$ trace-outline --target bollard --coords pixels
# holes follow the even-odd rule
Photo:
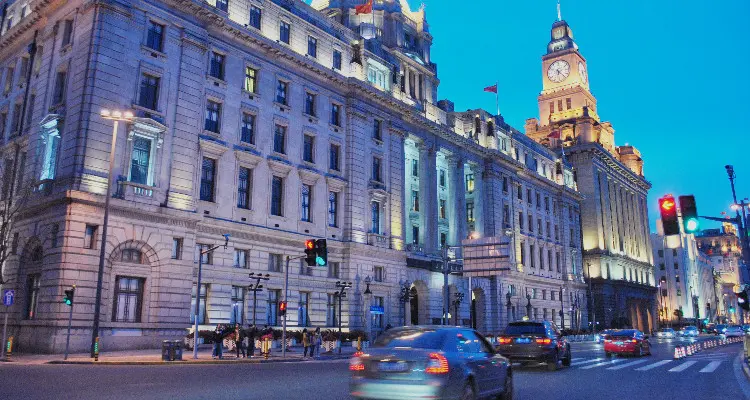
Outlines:
[[[269,339],[267,337],[264,341],[264,359],[268,359],[270,355],[270,350],[271,344]]]
[[[97,361],[99,360],[99,348],[100,338],[98,337],[96,337],[94,347],[94,360]]]
[[[357,352],[361,352],[362,350],[362,337],[360,336],[358,336],[357,342],[356,346]]]
[[[680,359],[681,357],[679,350],[679,347],[675,347],[674,355],[674,359]]]
[[[11,355],[12,355],[13,341],[13,336],[10,336],[8,339],[6,349],[6,361],[10,361]]]

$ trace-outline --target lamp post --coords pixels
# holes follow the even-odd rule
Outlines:
[[[250,279],[254,279],[257,281],[253,284],[252,282],[248,287],[248,291],[253,292],[253,325],[256,325],[256,315],[257,293],[263,290],[263,285],[259,283],[262,281],[267,281],[271,278],[269,274],[264,275],[259,273],[257,274],[251,272],[249,275]]]
[[[105,188],[105,195],[104,216],[102,228],[102,237],[97,277],[97,282],[94,307],[94,312],[90,353],[91,358],[95,357],[95,350],[97,339],[99,336],[99,328],[101,308],[101,303],[103,280],[103,276],[105,261],[110,198],[111,194],[111,186],[113,179],[116,142],[119,122],[133,122],[134,116],[131,111],[124,111],[102,109],[99,114],[104,120],[113,120],[113,126],[109,159],[109,165],[108,176]]]
[[[746,204],[743,199],[742,203],[738,203],[735,188],[735,183],[736,175],[732,165],[726,165],[725,168],[727,172],[732,192],[734,204],[737,207],[731,207],[735,210],[738,223],[738,228],[740,236],[740,244],[742,251],[742,258],[746,268],[750,268],[750,246],[748,242],[747,226],[746,225],[747,219],[745,209]],[[743,214],[740,217],[740,208]]]
[[[563,293],[564,295],[564,290],[562,286],[560,286],[559,296],[560,298],[560,310],[559,314],[561,318],[561,329],[563,330],[565,329],[565,325],[564,316],[565,315],[564,310],[564,300]],[[571,320],[571,325],[572,323],[572,318]]]
[[[351,282],[336,281],[336,286],[339,290],[333,294],[338,298],[339,307],[338,312],[338,319],[339,341],[341,341],[342,331],[342,300],[346,295],[346,289],[353,287]],[[342,349],[340,344],[339,347],[339,354],[341,354]]]
[[[456,296],[453,302],[454,310],[454,321],[455,325],[458,325],[459,317],[458,319],[459,308],[464,298],[465,294],[463,293],[458,292],[453,294]]]
[[[410,287],[411,283],[407,281],[400,281],[400,290],[399,299],[402,304],[402,325],[406,327],[406,306],[412,298]]]
[[[372,311],[370,307],[372,303],[372,293],[370,289],[370,284],[372,281],[371,276],[367,275],[364,280],[366,287],[363,293],[365,302],[364,305],[364,315],[366,319],[365,326],[367,333],[369,338],[372,338],[372,323],[373,319],[372,315]]]
[[[200,319],[199,315],[201,294],[200,296],[201,286],[203,256],[212,252],[222,246],[216,245],[200,251],[198,259],[198,270],[196,290],[196,299],[194,313],[194,331],[193,354],[193,359],[198,359],[198,346],[199,324]],[[229,234],[224,234],[225,242],[223,246],[226,249],[228,245],[228,241],[230,236]]]
[[[511,314],[512,304],[511,299],[512,295],[510,291],[509,290],[506,294],[506,306],[507,320],[508,324],[510,324],[512,315]]]
[[[530,301],[531,299],[531,295],[527,293],[526,295],[527,303],[526,307],[527,311],[527,317],[530,321],[532,314],[531,316],[532,306]],[[528,288],[527,291],[528,293]]]

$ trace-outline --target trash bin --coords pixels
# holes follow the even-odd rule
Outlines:
[[[175,340],[174,339],[172,348],[173,352],[173,356],[172,360],[178,361],[182,361],[182,356],[183,350],[181,341],[177,340]]]
[[[162,343],[162,360],[165,361],[172,361],[174,356],[173,349],[173,341],[168,340],[164,340]]]

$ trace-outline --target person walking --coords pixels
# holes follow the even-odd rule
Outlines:
[[[307,328],[304,328],[302,332],[303,357],[303,359],[307,358],[308,351],[312,352],[313,349],[311,347],[310,337]],[[311,356],[312,358],[312,353]]]
[[[222,359],[223,351],[222,347],[223,345],[222,341],[224,336],[223,333],[223,328],[220,324],[216,326],[213,337],[213,349],[212,358]]]
[[[241,328],[239,324],[235,324],[234,339],[236,348],[237,358],[240,358],[241,353],[243,358],[246,358],[246,354],[244,345],[245,333]]]
[[[312,340],[312,346],[311,357],[315,356],[316,352],[317,352],[319,356],[320,349],[321,344],[322,346],[322,335],[320,329],[320,327],[317,327],[314,332]]]
[[[247,357],[254,357],[255,343],[255,339],[257,332],[257,330],[254,324],[248,324],[248,328],[246,330],[246,335],[248,344],[247,353]]]

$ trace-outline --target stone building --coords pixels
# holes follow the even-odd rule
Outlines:
[[[510,254],[496,265],[513,269],[468,281],[460,273],[449,276],[448,294],[470,294],[451,315],[455,322],[469,323],[470,307],[476,329],[493,333],[528,308],[530,318],[559,320],[560,310],[570,311],[578,325],[586,325],[586,310],[582,300],[581,200],[570,165],[552,151],[532,141],[497,116],[480,110],[454,112],[451,101],[437,101],[437,66],[430,60],[431,37],[423,10],[411,11],[403,0],[376,2],[373,14],[355,15],[356,1],[304,2],[287,0],[113,0],[73,1],[8,1],[0,33],[0,55],[4,93],[0,103],[4,189],[32,187],[14,226],[3,288],[17,289],[18,301],[10,311],[10,329],[21,351],[62,352],[68,309],[61,301],[64,290],[75,284],[72,349],[86,350],[90,342],[113,125],[99,115],[102,109],[135,111],[135,117],[115,131],[114,173],[101,305],[101,336],[103,349],[150,347],[165,339],[183,336],[196,317],[202,329],[233,322],[281,325],[277,304],[287,297],[291,330],[309,326],[365,330],[375,335],[386,325],[438,323],[444,314],[440,248],[494,237]],[[302,255],[306,238],[327,238],[330,263],[325,267],[308,267],[295,258],[290,263],[288,293],[283,293],[285,259]],[[204,256],[201,288],[196,287],[198,252],[225,241],[221,235],[230,234],[229,245]],[[250,272],[271,275],[262,292],[249,294]],[[338,310],[337,281],[353,282]],[[202,306],[195,316],[193,305],[198,297]],[[508,293],[513,309],[504,309]]]
[[[739,292],[741,284],[748,282],[746,276],[747,272],[741,269],[741,247],[735,226],[726,222],[721,229],[706,229],[695,235],[699,250],[704,252],[710,261],[715,273],[718,299],[717,303],[719,320],[737,322],[750,316],[743,316],[742,309],[738,306],[736,293]]]
[[[613,125],[600,119],[596,99],[590,89],[586,61],[574,40],[572,30],[565,21],[559,19],[552,26],[546,54],[542,58],[543,89],[538,98],[539,118],[527,119],[525,129],[530,138],[555,150],[574,166],[579,191],[584,197],[581,214],[584,273],[593,283],[594,315],[598,328],[630,326],[647,331],[654,329],[658,305],[653,270],[653,262],[649,232],[647,193],[651,186],[644,176],[643,161],[638,150],[632,145],[616,146]]]

